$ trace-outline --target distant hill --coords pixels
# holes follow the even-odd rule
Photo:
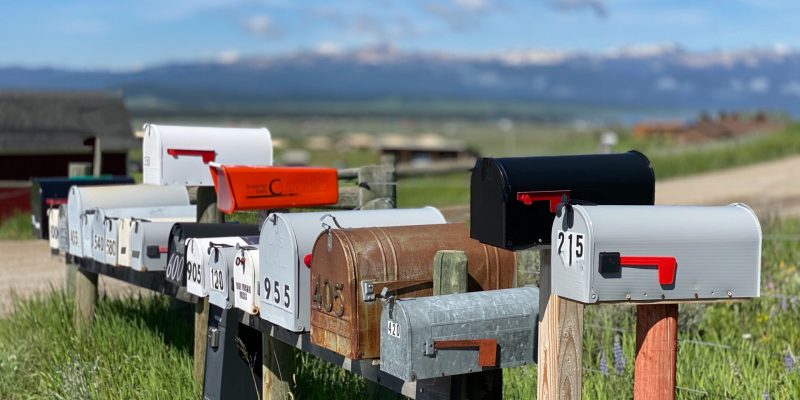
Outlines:
[[[390,99],[397,101],[426,101],[529,102],[561,106],[602,107],[624,109],[647,107],[657,109],[671,108],[696,111],[727,109],[772,109],[798,114],[800,106],[800,52],[777,48],[727,52],[690,52],[673,45],[635,47],[597,53],[546,51],[520,51],[482,55],[461,55],[405,52],[386,45],[336,53],[303,52],[277,57],[251,57],[229,62],[204,62],[171,64],[127,72],[83,71],[23,68],[0,68],[0,89],[41,89],[122,90],[129,105],[135,109],[193,110],[212,109],[221,110],[256,109],[273,102],[327,102]]]

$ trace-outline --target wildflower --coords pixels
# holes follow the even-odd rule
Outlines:
[[[600,361],[600,365],[599,367],[603,375],[608,375],[608,367],[607,362],[606,353],[604,350],[601,355]]]
[[[618,374],[623,374],[624,372],[626,362],[623,353],[620,341],[619,336],[615,336],[614,345],[614,357],[615,369]]]
[[[786,311],[788,308],[788,300],[786,297],[782,297],[780,306],[782,311]]]
[[[791,353],[788,349],[784,357],[784,361],[787,372],[791,372],[794,367],[794,358]]]

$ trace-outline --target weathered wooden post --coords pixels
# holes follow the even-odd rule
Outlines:
[[[540,322],[539,326],[537,399],[580,399],[582,386],[583,314],[583,304],[551,294],[552,287],[550,261],[551,249],[540,250],[541,263],[540,278],[540,301],[539,314]]]
[[[637,305],[636,335],[636,355],[634,369],[634,399],[674,399],[676,387],[676,367],[678,323],[678,304],[657,304],[653,305]]]
[[[208,297],[199,298],[195,306],[194,345],[194,380],[202,386],[204,379],[205,361],[209,312]],[[197,188],[197,221],[203,223],[224,223],[224,214],[218,210],[216,193],[214,186],[201,186]]]
[[[74,273],[75,309],[74,321],[77,330],[81,330],[93,324],[98,294],[98,274],[77,269],[77,265],[72,265],[74,271],[70,272],[68,267],[68,282],[70,273]],[[99,177],[101,171],[97,168],[93,168],[93,176]],[[91,263],[90,257],[83,256]]]
[[[359,189],[359,209],[375,209],[396,208],[396,172],[394,166],[389,164],[375,165],[361,167],[358,171],[357,182]]]
[[[74,297],[75,293],[76,273],[77,275],[78,267],[72,260],[71,256],[68,252],[65,254],[66,264],[65,289],[67,297]],[[69,178],[89,175],[91,168],[91,164],[83,162],[71,162],[68,166],[68,174]]]

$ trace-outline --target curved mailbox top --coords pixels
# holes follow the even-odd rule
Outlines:
[[[552,227],[553,247],[551,255],[552,285],[554,294],[585,303],[610,302],[667,302],[700,301],[756,297],[760,295],[761,228],[756,216],[748,206],[738,204],[727,206],[586,206],[574,205],[562,208]]]
[[[146,124],[143,143],[143,183],[159,185],[196,186],[213,186],[212,178],[209,172],[208,163],[215,162],[225,164],[264,165],[273,165],[273,150],[270,132],[265,128],[229,128],[174,126]]]
[[[225,213],[231,213],[235,211],[261,209],[272,209],[317,206],[336,204],[338,200],[338,178],[336,169],[330,168],[223,165],[216,163],[209,163],[210,170],[218,196],[218,208]]]
[[[519,249],[535,245],[550,245],[550,229],[554,216],[555,206],[564,195],[570,199],[596,204],[639,205],[654,205],[655,179],[649,160],[642,154],[636,151],[618,154],[558,156],[502,158],[482,158],[478,160],[471,176],[470,215],[470,237],[495,246],[511,249]]]

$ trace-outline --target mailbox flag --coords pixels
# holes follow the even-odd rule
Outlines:
[[[218,199],[218,208],[227,214],[243,210],[268,209],[331,205],[338,203],[338,177],[336,169],[330,168],[303,167],[242,166],[224,165],[213,163],[209,163]]]

